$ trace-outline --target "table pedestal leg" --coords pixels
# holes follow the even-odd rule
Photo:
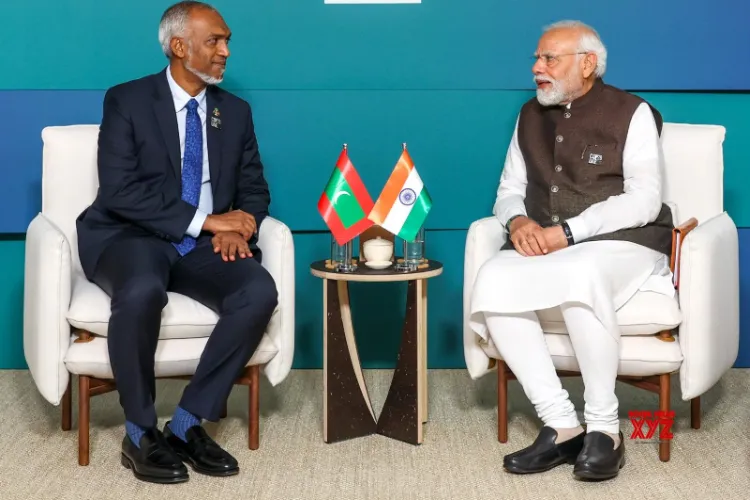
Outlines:
[[[423,344],[420,338],[420,332],[424,318],[422,311],[422,288],[425,283],[421,280],[413,280],[408,282],[406,313],[397,365],[386,401],[377,423],[377,433],[413,444],[422,444],[423,404],[422,392],[423,376],[422,370],[423,356]]]
[[[348,292],[348,283],[344,281],[323,280],[324,292],[324,429],[324,441],[330,443],[369,435],[376,433],[377,425],[364,379],[354,336]]]

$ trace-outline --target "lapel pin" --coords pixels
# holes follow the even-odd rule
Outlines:
[[[213,111],[213,116],[218,117],[220,116],[220,112],[219,112],[218,108],[215,107]]]
[[[212,116],[211,119],[211,126],[217,129],[221,130],[221,120],[218,118],[214,116]]]
[[[594,165],[599,165],[602,163],[603,157],[601,154],[590,153],[588,163]]]

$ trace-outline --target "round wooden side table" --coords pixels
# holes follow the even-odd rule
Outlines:
[[[421,444],[423,439],[422,426],[427,420],[427,279],[441,275],[443,267],[439,261],[429,260],[415,271],[397,271],[393,265],[385,269],[372,269],[360,262],[355,272],[344,273],[328,268],[324,259],[310,264],[312,275],[323,279],[324,357],[323,439],[329,443],[375,434],[379,434],[413,444]],[[386,400],[379,418],[375,415],[363,376],[353,328],[348,286],[348,282],[391,282],[408,281],[406,312],[397,364]]]

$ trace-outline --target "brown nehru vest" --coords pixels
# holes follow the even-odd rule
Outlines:
[[[598,78],[591,90],[572,102],[570,109],[559,106],[544,107],[535,98],[527,102],[521,110],[518,126],[518,140],[526,166],[528,183],[525,204],[528,216],[544,227],[555,225],[578,215],[592,205],[624,192],[623,175],[623,152],[631,119],[638,106],[645,101],[634,95],[605,84]],[[664,203],[657,219],[643,227],[625,229],[592,237],[584,241],[607,240],[619,240],[632,242],[670,255],[673,224],[671,210]],[[660,135],[663,122],[659,112],[651,106]],[[513,248],[510,242],[503,248]]]

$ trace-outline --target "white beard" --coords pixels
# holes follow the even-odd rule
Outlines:
[[[204,73],[200,72],[193,68],[190,64],[186,62],[185,65],[186,69],[196,76],[209,85],[216,85],[220,84],[223,80],[223,76],[219,78],[213,77]]]
[[[543,82],[549,82],[552,86],[552,88],[547,90],[539,88],[536,91],[537,99],[541,105],[546,106],[558,105],[566,100],[567,94],[561,82],[547,77],[541,77],[538,81]],[[534,78],[535,83],[537,82],[537,78]]]

